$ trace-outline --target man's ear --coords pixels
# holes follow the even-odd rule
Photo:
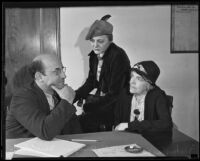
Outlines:
[[[38,72],[36,72],[35,75],[35,80],[37,80],[41,82],[42,81],[43,81],[42,77],[42,73]]]

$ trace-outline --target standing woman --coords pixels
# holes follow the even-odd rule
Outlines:
[[[114,43],[113,42],[113,25],[106,20],[112,16],[108,15],[104,15],[100,20],[96,20],[91,26],[87,35],[86,36],[86,40],[89,40],[93,49],[89,54],[89,72],[88,77],[85,82],[81,87],[76,90],[75,102],[81,99],[86,99],[86,102],[83,107],[85,114],[80,116],[80,121],[84,132],[95,132],[100,130],[99,127],[103,125],[104,130],[111,130],[114,123],[114,112],[115,104],[121,91],[128,89],[129,84],[128,84],[130,68],[130,62],[128,57],[125,51]],[[93,91],[93,95],[89,94]]]

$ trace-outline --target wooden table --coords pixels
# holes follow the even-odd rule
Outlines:
[[[57,136],[57,139],[58,138],[66,140],[77,139],[91,139],[100,140],[97,142],[79,142],[82,143],[87,144],[87,146],[75,153],[70,156],[71,157],[97,157],[97,155],[91,150],[100,148],[113,146],[118,145],[122,145],[135,143],[142,146],[144,148],[157,156],[161,157],[165,156],[170,157],[189,157],[187,158],[199,157],[199,143],[190,137],[184,134],[176,129],[174,129],[172,135],[167,134],[153,133],[143,134],[139,134],[127,132],[112,131],[108,132],[87,133],[83,134],[63,135]],[[31,138],[21,138],[19,139],[6,139],[6,152],[10,152],[14,151],[14,144],[16,144],[27,140]],[[21,157],[25,156],[14,155],[15,158]]]

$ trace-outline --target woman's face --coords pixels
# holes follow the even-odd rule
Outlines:
[[[138,94],[142,94],[147,91],[148,82],[147,82],[138,74],[134,71],[132,71],[131,74],[131,78],[129,83],[130,85],[130,93]]]
[[[100,54],[105,52],[109,45],[110,45],[111,41],[110,42],[107,35],[100,35],[102,36],[97,36],[92,38],[90,41],[91,44],[94,52],[96,54]]]

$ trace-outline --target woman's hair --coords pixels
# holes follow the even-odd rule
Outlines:
[[[113,41],[113,35],[111,34],[106,34],[106,36],[107,36],[109,41]],[[91,37],[90,41],[92,39]]]
[[[148,91],[154,88],[154,86],[148,82],[147,83],[146,90]]]
[[[113,41],[113,35],[112,34],[108,34],[107,36],[109,41]]]

